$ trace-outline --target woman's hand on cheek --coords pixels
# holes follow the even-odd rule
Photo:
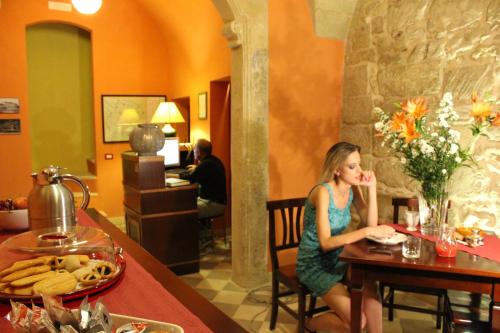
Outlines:
[[[365,186],[370,187],[376,185],[376,179],[375,175],[373,171],[362,171],[361,174],[360,186]]]

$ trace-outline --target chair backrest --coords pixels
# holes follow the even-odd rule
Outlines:
[[[393,222],[394,224],[398,224],[399,218],[399,209],[402,205],[402,207],[407,207],[408,209],[418,211],[418,199],[414,198],[399,198],[397,197],[392,199],[392,203],[394,211],[393,212]]]
[[[279,268],[279,262],[278,253],[281,251],[293,248],[298,247],[301,239],[301,222],[303,218],[303,213],[306,197],[298,198],[280,200],[268,201],[267,204],[267,208],[269,216],[269,236],[270,252],[272,265],[272,269],[275,270]],[[277,231],[281,231],[282,238],[280,242],[277,239]]]

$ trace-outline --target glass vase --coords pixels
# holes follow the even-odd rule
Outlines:
[[[421,227],[421,233],[425,235],[438,235],[441,226],[447,221],[447,217],[449,200],[445,191],[444,191],[436,196],[430,197],[422,193],[418,193],[419,215]]]

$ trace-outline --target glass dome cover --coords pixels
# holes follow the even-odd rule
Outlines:
[[[97,258],[115,263],[115,252],[113,242],[110,236],[100,229],[90,227],[78,226],[70,228],[65,228],[59,227],[34,230],[22,233],[9,238],[0,245],[0,252],[5,254],[0,261],[0,268],[8,265],[14,260],[19,260],[31,257],[35,254],[61,256],[71,254],[86,254],[90,257]]]

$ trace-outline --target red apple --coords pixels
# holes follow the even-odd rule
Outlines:
[[[28,207],[28,201],[26,197],[19,197],[15,199],[14,198],[13,204],[16,210],[17,209],[27,209]]]

